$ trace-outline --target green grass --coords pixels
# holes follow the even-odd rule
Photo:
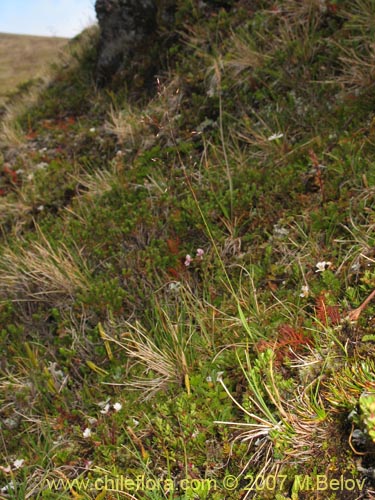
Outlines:
[[[5,494],[12,498],[51,498],[245,499],[359,498],[361,492],[371,499],[374,443],[373,301],[365,302],[375,288],[374,251],[374,99],[372,43],[374,5],[371,1],[328,3],[285,1],[279,8],[267,1],[257,1],[251,13],[242,1],[235,9],[198,12],[191,1],[180,2],[175,29],[180,35],[168,50],[168,67],[161,71],[157,92],[150,98],[128,74],[103,91],[93,85],[97,33],[88,31],[73,46],[63,68],[56,67],[52,84],[40,90],[32,103],[10,111],[3,121],[0,212],[1,237],[0,248],[0,379],[1,451],[0,488],[13,483]],[[334,490],[335,480],[356,481],[354,489]],[[321,475],[330,483],[323,493],[317,488]]]

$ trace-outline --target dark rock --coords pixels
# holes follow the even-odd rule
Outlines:
[[[133,80],[138,78],[145,85],[144,79],[153,77],[160,67],[160,62],[163,58],[163,52],[174,39],[174,23],[178,0],[96,0],[95,8],[101,31],[98,50],[98,58],[96,72],[97,83],[103,85],[111,81],[113,76],[124,71],[132,74]],[[206,0],[199,3],[198,7],[203,13],[207,10],[216,10],[220,8],[231,8],[235,0]],[[136,66],[141,69],[141,78],[136,73]]]
[[[97,16],[101,30],[101,34],[99,44],[97,67],[97,79],[99,84],[103,84],[109,81],[115,73],[127,67],[134,57],[134,54],[150,42],[157,29],[157,6],[155,0],[97,0],[95,6]]]

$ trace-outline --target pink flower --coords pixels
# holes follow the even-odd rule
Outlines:
[[[192,260],[191,256],[188,253],[185,258],[185,266],[189,266],[191,264]]]
[[[205,253],[203,249],[199,248],[198,248],[196,252],[196,257],[200,257],[202,260],[204,253]]]

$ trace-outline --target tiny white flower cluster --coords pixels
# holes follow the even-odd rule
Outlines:
[[[108,413],[110,409],[110,405],[111,404],[107,403],[100,412],[102,414],[108,414]]]
[[[104,415],[108,414],[111,408],[111,407],[110,403],[105,403],[104,407],[102,402],[101,407],[102,405],[102,410],[101,408],[100,413]],[[87,427],[83,432],[83,438],[87,439],[87,438],[91,437],[92,433],[91,429]],[[118,412],[122,409],[122,404],[118,402],[117,402],[112,405],[113,410],[117,413]]]
[[[332,262],[328,261],[321,261],[316,264],[316,271],[314,272],[323,272],[328,269],[332,266]]]
[[[320,261],[314,266],[316,267],[315,272],[317,273],[321,273],[331,268],[333,264],[332,263],[331,261]],[[303,298],[307,298],[309,296],[310,290],[308,285],[307,284],[301,287],[301,293],[298,295]]]
[[[181,287],[181,283],[177,281],[172,281],[174,282],[169,283],[169,290],[172,292],[177,292],[179,291]]]
[[[0,492],[2,493],[6,493],[10,491],[15,489],[15,486],[13,481],[11,481],[8,484],[1,488],[0,487]]]
[[[196,257],[194,258],[197,258],[201,260],[203,259],[204,251],[202,248],[198,248],[196,251]],[[188,254],[187,254],[185,258],[185,263],[183,264],[188,267],[194,259]]]
[[[108,414],[110,410],[111,406],[108,402],[103,408],[100,412],[102,414]],[[122,408],[122,404],[118,402],[117,402],[113,404],[112,407],[115,411],[115,412],[119,412]]]
[[[12,465],[9,465],[5,467],[4,466],[0,466],[0,471],[1,471],[7,474],[15,470],[19,469],[24,466],[25,460],[23,459],[17,459],[13,461]],[[1,490],[0,491],[4,492],[6,491]]]
[[[35,167],[38,170],[42,170],[47,168],[50,165],[46,162],[42,162],[44,161],[37,163]]]
[[[113,409],[117,412],[119,412],[122,408],[122,404],[118,402],[117,402],[113,405]]]
[[[83,438],[87,439],[87,438],[91,437],[92,432],[90,428],[86,428],[83,432]]]
[[[273,227],[273,234],[275,238],[281,239],[289,235],[289,230],[286,228],[278,224],[275,224]]]

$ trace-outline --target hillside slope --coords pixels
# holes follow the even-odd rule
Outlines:
[[[14,107],[2,121],[0,193],[0,358],[1,494],[6,498],[173,499],[374,499],[375,381],[373,320],[375,279],[374,225],[375,177],[374,150],[375,130],[374,1],[368,0],[333,2],[285,0],[279,1],[233,2],[232,8],[212,11],[189,1],[179,1],[173,42],[164,58],[169,64],[155,79],[155,94],[144,93],[142,69],[139,64],[103,90],[94,86],[97,38],[95,29],[83,33],[55,73],[53,81]]]
[[[56,59],[58,53],[61,48],[67,44],[68,39],[55,37],[43,37],[0,33],[0,105],[4,103],[8,94],[16,91],[18,85],[26,81],[40,76],[46,69],[46,65],[51,63],[51,60]]]

